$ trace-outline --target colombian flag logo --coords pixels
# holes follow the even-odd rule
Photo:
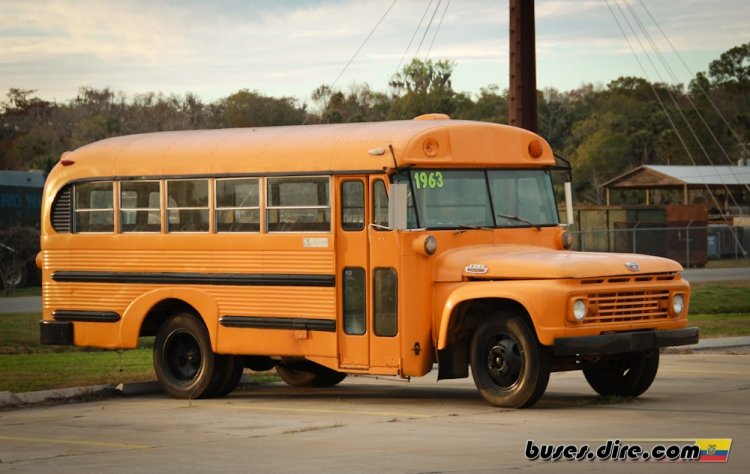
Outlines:
[[[697,462],[727,462],[731,447],[732,439],[696,439],[696,444],[700,449],[700,456]]]

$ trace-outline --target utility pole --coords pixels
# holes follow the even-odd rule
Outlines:
[[[535,56],[535,35],[534,0],[509,0],[510,10],[510,75],[509,98],[509,124],[538,133],[538,125]]]

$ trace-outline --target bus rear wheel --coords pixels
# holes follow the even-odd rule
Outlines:
[[[298,387],[328,387],[336,385],[346,378],[347,374],[333,370],[311,361],[303,360],[305,361],[286,361],[279,363],[276,367],[277,372],[284,382],[291,386]]]
[[[549,380],[550,370],[550,358],[548,350],[539,344],[534,333],[524,320],[512,312],[504,312],[496,317],[486,319],[479,324],[474,333],[471,343],[470,363],[474,382],[482,397],[492,405],[503,407],[518,408],[531,406],[542,396]]]
[[[205,397],[222,397],[228,394],[234,390],[238,384],[243,374],[245,366],[244,357],[235,355],[217,355],[216,357],[220,358],[220,367],[211,386],[207,392]]]
[[[659,350],[621,354],[610,356],[597,364],[583,369],[584,376],[591,387],[602,396],[611,396],[636,397],[642,394],[650,387],[656,376],[659,364]]]
[[[174,315],[160,327],[157,333],[153,351],[154,367],[159,383],[166,392],[176,398],[204,398],[214,395],[220,377],[225,371],[224,360],[212,351],[207,330],[203,323],[196,315],[187,312]]]

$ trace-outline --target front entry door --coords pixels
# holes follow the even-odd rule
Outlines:
[[[339,215],[336,240],[339,311],[338,317],[339,361],[341,368],[354,372],[398,373],[400,360],[398,341],[398,251],[395,232],[387,229],[387,198],[385,177],[354,177],[348,176],[337,179]]]

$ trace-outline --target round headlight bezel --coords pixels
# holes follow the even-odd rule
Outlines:
[[[582,322],[588,314],[588,305],[586,299],[580,298],[574,301],[571,307],[571,313],[575,322]]]
[[[681,293],[675,293],[672,297],[670,308],[674,316],[678,316],[682,314],[684,310],[685,306],[685,296]]]

